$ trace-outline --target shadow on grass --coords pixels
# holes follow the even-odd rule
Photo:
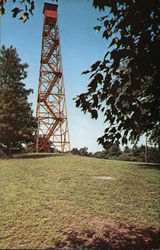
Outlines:
[[[150,169],[153,170],[151,169],[155,170],[153,169],[160,170],[160,164],[156,163],[158,164],[154,163],[149,163],[151,164],[143,164],[139,166],[142,167],[144,169]]]
[[[55,249],[61,248],[61,249],[66,247],[70,249],[106,249],[159,249],[160,245],[160,231],[152,228],[139,228],[131,226],[127,226],[123,225],[119,226],[119,228],[114,228],[109,225],[105,225],[104,229],[102,234],[98,235],[93,231],[86,231],[81,233],[81,234],[76,230],[69,230],[69,232],[62,235],[63,240],[65,236],[65,241],[60,240],[56,242]]]
[[[160,170],[160,163],[151,163],[137,162],[132,162],[128,161],[129,164],[132,164],[129,166],[134,167],[134,166],[137,167],[145,169],[143,170],[148,169],[155,169]]]
[[[65,156],[65,154],[53,153],[37,153],[33,154],[26,154],[14,155],[14,158],[19,159],[34,159],[43,158],[52,157],[61,156]]]

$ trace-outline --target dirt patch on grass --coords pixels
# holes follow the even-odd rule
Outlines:
[[[158,248],[160,245],[160,230],[151,227],[147,228],[143,228],[134,226],[128,226],[124,224],[117,225],[114,221],[110,220],[100,217],[96,217],[89,221],[83,221],[83,225],[87,224],[85,229],[84,225],[82,229],[81,224],[78,225],[72,224],[68,227],[61,230],[60,235],[60,240],[55,241],[55,246],[58,248],[63,248],[63,247],[75,249],[75,248],[98,249],[120,249],[118,248],[125,249],[142,249],[146,248],[149,249]]]
[[[95,176],[92,178],[96,179],[103,180],[115,180],[115,178],[110,176]]]

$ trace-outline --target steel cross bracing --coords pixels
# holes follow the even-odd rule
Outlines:
[[[57,21],[58,20],[54,18],[50,18],[50,21],[47,21],[47,18],[44,18],[44,22],[42,44],[40,70],[39,85],[38,90],[37,111],[36,115],[38,120],[38,129],[36,137],[36,150],[48,152],[53,148],[62,152],[66,151],[70,152],[70,142],[67,115],[65,96],[65,90],[64,85],[62,65],[60,47],[59,31]]]

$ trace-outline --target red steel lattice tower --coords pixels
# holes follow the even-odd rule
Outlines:
[[[36,116],[38,121],[38,129],[36,137],[36,152],[43,151],[48,152],[52,148],[59,150],[63,152],[67,151],[70,152],[70,140],[66,106],[65,95],[61,55],[60,46],[59,30],[57,20],[57,13],[58,5],[54,4],[44,3],[44,11],[43,9],[44,17],[41,58],[40,67],[39,85],[38,89],[37,110]]]

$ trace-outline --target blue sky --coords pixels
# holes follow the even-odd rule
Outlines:
[[[104,128],[103,119],[96,121],[91,119],[89,115],[84,115],[80,110],[76,108],[73,99],[77,95],[85,91],[88,81],[88,77],[80,74],[87,69],[97,60],[103,58],[104,55],[107,48],[106,40],[102,39],[100,34],[96,33],[93,28],[98,24],[97,18],[105,14],[100,12],[92,7],[92,1],[84,0],[59,0],[58,7],[58,21],[60,33],[61,51],[66,95],[67,109],[71,143],[71,148],[87,146],[90,151],[94,152],[103,148],[96,142],[97,138],[103,134]],[[12,45],[16,48],[19,55],[23,62],[29,63],[28,76],[26,80],[26,88],[34,88],[34,94],[30,97],[29,101],[33,103],[33,109],[35,114],[36,107],[38,84],[40,63],[43,22],[43,7],[44,1],[34,1],[37,2],[33,17],[31,16],[29,21],[24,24],[17,19],[12,19],[12,14],[10,10],[14,7],[11,0],[7,0],[6,13],[1,19],[1,44],[5,44],[6,48]],[[48,0],[47,2],[52,3],[54,2]]]

